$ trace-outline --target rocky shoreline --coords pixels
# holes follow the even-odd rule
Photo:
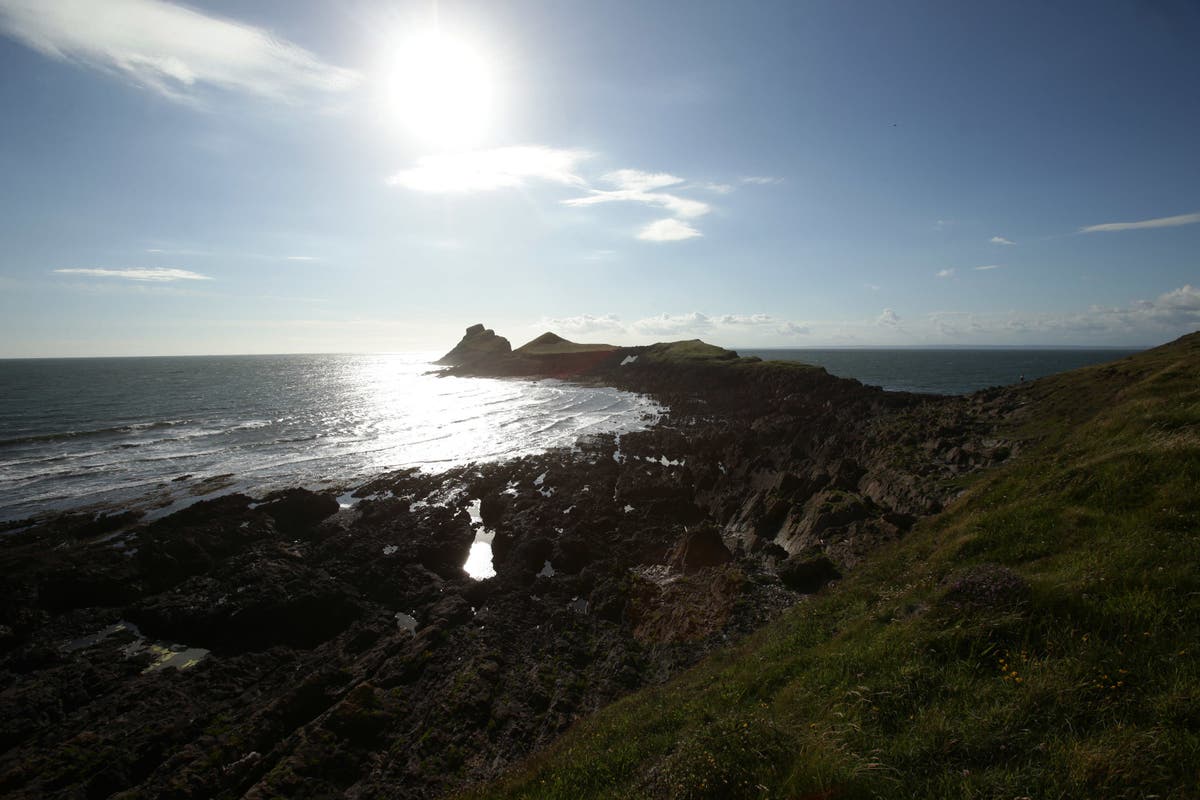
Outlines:
[[[445,359],[450,373],[512,378],[553,377],[646,393],[670,410],[651,431],[585,440],[573,449],[439,473],[396,472],[355,488],[353,506],[343,509],[332,495],[294,489],[256,499],[232,493],[147,523],[136,514],[62,515],[0,538],[0,793],[16,797],[437,797],[493,777],[555,739],[575,720],[640,686],[657,683],[773,618],[955,498],[962,475],[1004,460],[1013,452],[996,431],[1023,405],[1020,389],[996,389],[959,399],[888,393],[802,365],[761,362],[695,341],[630,348],[575,344],[548,334],[517,350],[479,325]],[[495,577],[476,581],[462,568],[480,532],[490,536]]]

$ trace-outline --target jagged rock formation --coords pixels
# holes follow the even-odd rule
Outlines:
[[[512,351],[511,345],[507,339],[496,335],[493,329],[485,329],[482,324],[476,324],[467,328],[464,337],[454,348],[435,363],[450,366],[467,366],[505,356],[510,355]]]

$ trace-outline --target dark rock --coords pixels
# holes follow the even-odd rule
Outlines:
[[[476,324],[467,328],[463,339],[450,351],[435,363],[450,366],[460,366],[471,365],[511,354],[512,348],[508,340],[495,334],[494,330],[484,328],[483,324]]]
[[[840,574],[832,561],[817,548],[811,548],[801,553],[790,557],[777,568],[778,576],[784,584],[795,591],[808,594],[817,592],[831,581],[839,578]]]
[[[702,525],[686,533],[680,540],[672,552],[668,562],[671,567],[689,575],[705,568],[718,566],[732,561],[732,555],[724,543],[717,529],[710,525]]]
[[[337,512],[339,508],[336,498],[330,494],[320,494],[304,489],[290,489],[271,493],[264,500],[259,509],[272,517],[278,530],[285,535],[292,536],[309,531],[325,519]]]

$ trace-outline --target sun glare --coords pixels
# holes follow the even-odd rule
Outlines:
[[[493,72],[480,50],[469,43],[437,31],[430,31],[405,40],[395,49],[387,77],[386,100],[390,116],[407,131],[428,143],[456,147],[477,144],[484,136],[491,117],[494,95]]]

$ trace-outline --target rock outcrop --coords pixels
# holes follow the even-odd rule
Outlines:
[[[463,339],[449,352],[435,363],[448,366],[469,366],[482,364],[511,355],[512,351],[511,344],[506,338],[496,335],[494,330],[484,328],[483,324],[476,324],[467,328]]]

